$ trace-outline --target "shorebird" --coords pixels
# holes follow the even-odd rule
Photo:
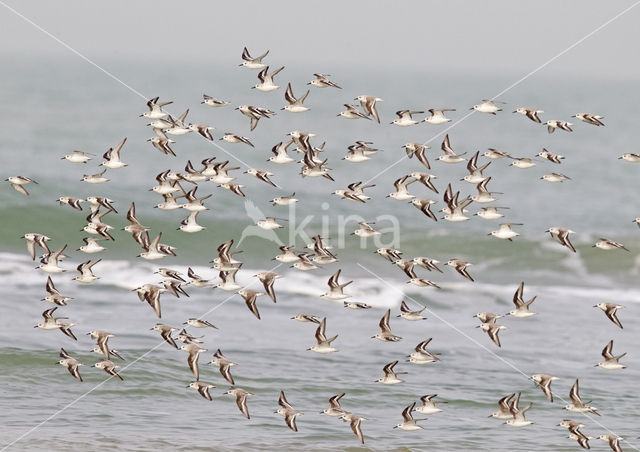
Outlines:
[[[403,418],[403,422],[393,427],[398,428],[405,431],[413,431],[423,429],[421,426],[417,425],[417,421],[427,420],[425,419],[413,419],[412,412],[414,408],[416,403],[414,402],[405,408],[402,413]]]
[[[524,224],[518,223],[503,223],[499,225],[499,229],[491,232],[488,234],[500,239],[504,239],[509,241],[513,241],[512,239],[520,235],[520,234],[512,230],[512,226],[520,226]]]
[[[579,113],[571,116],[577,118],[580,120],[588,124],[589,124],[597,126],[604,126],[604,125],[600,120],[604,118],[604,116],[597,115],[588,113]]]
[[[623,369],[627,367],[619,363],[619,359],[623,357],[627,354],[626,352],[616,356],[612,355],[613,340],[610,340],[603,350],[601,354],[605,359],[605,361],[598,363],[595,367],[601,367],[607,370],[614,370]]]
[[[238,292],[244,299],[246,304],[250,311],[254,314],[256,318],[261,319],[259,311],[257,307],[257,297],[264,295],[264,293],[249,289],[245,288],[238,291]]]
[[[166,254],[160,250],[160,241],[162,236],[162,232],[159,232],[157,236],[151,242],[147,243],[148,238],[148,234],[146,238],[142,238],[143,243],[146,243],[143,247],[144,251],[140,253],[139,257],[141,257],[147,260],[155,260],[160,259],[166,256]]]
[[[487,99],[483,99],[481,104],[474,105],[470,110],[474,110],[482,113],[486,113],[495,115],[499,111],[503,110],[494,104],[497,103],[504,104],[504,102],[496,101]]]
[[[571,126],[573,126],[573,124],[569,122],[558,120],[550,120],[545,123],[547,127],[548,133],[553,133],[556,129],[560,129],[568,132],[572,132]]]
[[[81,180],[81,181],[86,182],[92,184],[96,184],[105,183],[111,180],[103,176],[107,170],[107,168],[104,169],[104,170],[98,173],[91,175],[87,175],[85,174]]]
[[[378,254],[387,260],[393,263],[394,262],[401,259],[402,252],[398,250],[391,248],[380,248],[373,252],[377,254]]]
[[[159,332],[164,340],[172,346],[177,349],[179,348],[171,335],[174,332],[178,331],[178,329],[164,324],[158,323],[155,325],[150,330]]]
[[[390,328],[389,323],[390,313],[390,309],[388,309],[381,319],[379,325],[381,332],[380,332],[370,338],[375,338],[381,341],[386,342],[394,342],[401,341],[402,337],[393,334]]]
[[[285,92],[285,99],[289,104],[281,109],[294,113],[304,112],[309,110],[309,108],[303,105],[310,91],[309,89],[302,97],[298,98],[295,97],[292,91],[291,84],[287,83],[287,88]]]
[[[62,359],[58,361],[59,364],[67,368],[69,372],[73,377],[82,382],[83,380],[79,372],[78,366],[85,365],[70,355],[61,347],[59,355]]]
[[[359,101],[365,114],[374,118],[378,124],[380,120],[378,112],[376,108],[376,103],[384,100],[374,96],[360,95],[354,99]]]
[[[69,161],[73,163],[87,163],[91,158],[87,156],[90,155],[95,155],[89,153],[76,150],[73,150],[71,154],[67,154],[63,157],[60,159]]]
[[[111,376],[114,376],[123,381],[125,380],[117,373],[116,369],[122,367],[115,363],[110,360],[106,359],[96,363],[92,366],[101,369]]]
[[[75,323],[62,321],[61,319],[67,319],[67,317],[60,317],[54,318],[53,315],[58,306],[45,310],[42,314],[43,319],[44,317],[44,322],[41,322],[34,326],[34,328],[40,328],[46,330],[60,329],[61,332],[72,339],[77,341],[77,339],[73,333],[70,328],[75,325]]]
[[[196,287],[209,287],[214,285],[211,281],[204,279],[193,271],[191,267],[189,267],[187,273],[187,275],[190,279],[189,284]]]
[[[355,302],[343,302],[344,306],[344,307],[356,310],[363,309],[371,309],[371,306],[366,304],[367,303]]]
[[[73,208],[77,210],[82,211],[82,208],[81,203],[85,202],[85,200],[80,198],[73,197],[67,196],[62,196],[57,199],[57,200],[61,206],[64,205],[68,205]]]
[[[515,427],[524,427],[528,425],[533,424],[533,422],[526,420],[525,413],[532,407],[532,403],[530,403],[525,407],[521,409],[519,407],[520,393],[518,393],[512,403],[510,409],[513,419],[508,419],[505,423],[508,425]]]
[[[501,330],[507,329],[507,327],[503,325],[496,324],[494,321],[490,323],[482,323],[477,327],[488,334],[492,341],[499,347],[501,347],[500,340],[498,335]]]
[[[422,121],[413,120],[412,115],[417,114],[421,114],[425,112],[423,111],[401,110],[394,112],[399,118],[394,120],[389,124],[392,124],[403,127],[411,126],[417,124]]]
[[[383,367],[384,377],[380,378],[375,381],[387,385],[392,385],[401,383],[406,380],[399,379],[396,375],[402,374],[406,374],[409,372],[396,372],[392,369],[398,364],[398,360],[392,362],[387,364]]]
[[[212,142],[214,139],[211,133],[212,130],[215,130],[215,127],[208,126],[200,124],[195,123],[191,123],[186,127],[179,130],[186,130],[187,132],[191,131],[197,133],[204,138]]]
[[[450,122],[453,120],[445,117],[445,112],[456,111],[455,109],[445,108],[440,109],[430,109],[428,110],[431,116],[425,118],[423,121],[434,125],[438,125]]]
[[[419,365],[435,362],[441,360],[437,357],[438,353],[433,353],[427,350],[426,346],[431,342],[432,338],[429,338],[419,343],[415,348],[413,352],[409,355],[409,362],[415,364],[421,364]]]
[[[352,145],[348,147],[348,154],[342,159],[349,162],[354,163],[361,163],[370,160],[370,156],[372,153],[367,151],[367,148],[356,146],[358,145]]]
[[[219,276],[222,282],[216,285],[216,287],[222,290],[227,291],[235,291],[241,289],[241,286],[237,283],[235,279],[237,271],[243,266],[240,263],[235,269],[227,271],[220,271]]]
[[[123,230],[132,234],[133,239],[142,246],[144,243],[143,234],[151,229],[151,228],[142,225],[136,217],[134,201],[127,212],[126,218],[129,223]]]
[[[99,330],[93,330],[86,334],[89,335],[92,339],[96,339],[98,348],[100,349],[103,356],[105,356],[106,360],[110,360],[110,351],[109,347],[107,343],[109,339],[115,337],[115,335],[111,333],[105,331]]]
[[[640,154],[634,153],[626,153],[621,155],[618,159],[620,159],[633,163],[640,163]]]
[[[64,296],[60,294],[60,293],[56,288],[50,276],[48,276],[45,288],[49,295],[42,299],[43,301],[47,301],[55,304],[59,306],[64,306],[68,303],[65,302],[72,300],[74,298]]]
[[[103,155],[104,161],[99,165],[112,169],[116,169],[124,167],[129,165],[123,163],[120,159],[120,152],[127,139],[126,136],[123,140],[114,147],[109,148]]]
[[[274,303],[276,303],[276,296],[273,287],[275,280],[284,277],[281,275],[279,275],[273,272],[261,272],[253,276],[258,278],[263,284],[266,294],[271,298]],[[299,261],[301,256],[298,256]]]
[[[337,335],[327,339],[325,330],[326,328],[326,317],[322,319],[316,330],[315,336],[317,343],[306,350],[313,351],[322,354],[326,354],[339,351],[339,350],[331,346],[331,343],[339,336]]]
[[[597,408],[589,405],[592,401],[583,402],[580,397],[579,392],[579,381],[577,378],[571,389],[569,396],[572,402],[572,403],[565,406],[564,409],[572,412],[579,413],[589,413],[594,414],[599,416],[601,415],[597,412]]]
[[[207,349],[201,348],[197,344],[191,343],[181,345],[180,349],[189,353],[187,361],[190,369],[193,374],[196,381],[200,380],[199,379],[199,371],[198,362],[199,354],[207,351]]]
[[[500,318],[504,317],[504,315],[491,312],[478,312],[472,317],[477,318],[483,323],[495,323],[496,320]]]
[[[386,196],[401,201],[405,200],[409,200],[416,197],[410,194],[408,190],[408,185],[417,181],[417,180],[412,178],[408,175],[405,175],[394,182],[395,191]]]
[[[571,180],[571,178],[561,173],[557,173],[553,172],[555,173],[547,174],[543,175],[540,179],[549,182],[556,183],[560,183],[565,181],[566,180]]]
[[[499,150],[494,148],[488,148],[488,151],[484,152],[483,155],[484,156],[493,160],[496,160],[504,158],[513,158],[510,154]]]
[[[474,264],[460,259],[455,258],[449,260],[445,265],[449,266],[455,269],[459,274],[473,282],[474,280],[469,274],[466,269],[469,266]]]
[[[419,277],[414,277],[416,278],[412,278],[406,283],[409,283],[419,287],[429,287],[442,288],[435,283],[436,282]]]
[[[426,151],[432,149],[428,146],[420,143],[407,143],[401,147],[405,149],[407,156],[411,159],[415,155],[418,160],[428,169],[431,169],[430,164],[426,156]]]
[[[480,211],[474,214],[486,220],[493,220],[498,219],[504,217],[504,215],[498,212],[498,209],[510,209],[507,207],[503,207],[492,206],[488,207],[482,207]]]
[[[300,201],[293,196],[295,196],[295,192],[288,196],[283,196],[277,197],[269,201],[270,202],[271,202],[273,206],[277,205],[284,206],[288,206]]]
[[[506,420],[512,418],[513,416],[511,412],[510,401],[515,395],[515,393],[513,393],[501,398],[498,402],[499,411],[492,413],[489,417]]]
[[[154,137],[147,139],[157,150],[166,155],[176,156],[175,152],[171,149],[170,144],[175,143],[175,141],[168,138],[166,134],[160,129],[153,128],[153,130],[156,135]]]
[[[423,316],[420,314],[427,308],[425,307],[417,311],[413,311],[408,307],[407,303],[403,300],[400,307],[401,313],[395,317],[400,317],[410,321],[425,320],[428,318]]]
[[[154,310],[159,319],[161,318],[161,314],[160,295],[167,290],[163,287],[151,284],[145,284],[133,290],[137,293],[139,300],[142,302],[146,301]]]
[[[513,162],[509,165],[521,169],[527,169],[536,166],[536,165],[531,158],[513,158],[512,156]]]
[[[422,172],[412,172],[409,176],[413,178],[417,181],[423,184],[423,185],[436,193],[439,193],[431,181],[431,179],[437,179],[437,176],[430,174]]]
[[[118,212],[113,205],[115,201],[111,199],[105,197],[99,196],[87,196],[86,201],[90,203],[92,212],[97,211],[100,206],[106,209],[115,213],[119,213]]]
[[[354,231],[352,234],[356,235],[362,238],[369,238],[381,234],[381,232],[377,231],[370,226],[376,223],[372,222],[359,222],[360,228]]]
[[[291,317],[291,319],[296,320],[300,322],[309,322],[319,324],[320,322],[319,317],[317,316],[306,314],[298,314],[293,317]]]
[[[280,142],[274,146],[273,145],[271,152],[275,155],[267,160],[268,161],[274,163],[280,164],[284,164],[293,162],[296,160],[289,156],[287,152],[287,148],[293,143],[293,140],[289,140],[285,142]]]
[[[543,148],[543,150],[539,153],[536,155],[553,163],[560,164],[562,159],[566,159],[564,158],[566,157],[558,154],[555,154],[549,151],[545,148]]]
[[[307,83],[314,86],[319,88],[334,87],[339,89],[343,89],[342,88],[327,78],[330,74],[313,73],[316,78]]]
[[[114,356],[124,361],[125,360],[117,349],[109,349],[109,353]],[[100,355],[104,356],[104,352],[98,347],[94,347],[91,351],[99,355]]]
[[[4,180],[9,181],[12,188],[22,194],[27,196],[29,195],[28,191],[22,186],[31,183],[39,184],[35,180],[22,176],[12,176]]]
[[[212,398],[209,392],[209,389],[217,387],[212,384],[202,382],[198,381],[194,381],[189,384],[186,388],[196,389],[201,396],[207,400],[212,401]]]
[[[520,318],[530,317],[536,314],[536,313],[529,311],[530,305],[536,300],[537,296],[535,296],[526,302],[523,300],[524,280],[518,287],[513,297],[513,302],[516,307],[516,309],[509,312],[508,316],[509,315]]]
[[[219,140],[223,140],[229,143],[243,143],[248,145],[252,147],[252,148],[255,147],[250,141],[247,137],[242,136],[235,134],[227,132],[226,132],[222,138]]]
[[[89,284],[100,278],[95,276],[91,268],[103,259],[98,259],[94,261],[89,260],[82,263],[78,265],[77,269],[80,274],[72,279],[81,283]]]
[[[585,427],[585,424],[569,419],[565,419],[559,423],[558,426],[568,429],[570,433],[569,439],[577,440],[581,446],[586,449],[590,449],[587,441],[594,438],[588,437],[578,430]]]
[[[624,306],[613,303],[602,302],[592,306],[598,308],[602,310],[609,319],[617,326],[622,329],[623,327],[621,323],[617,317],[617,313],[618,309],[624,308]]]
[[[268,55],[269,49],[263,54],[257,57],[253,58],[249,53],[248,49],[244,46],[241,58],[245,61],[239,65],[249,69],[263,69],[266,65],[262,63],[262,59]]]
[[[345,283],[341,284],[338,281],[342,269],[338,269],[330,278],[328,281],[330,291],[326,293],[323,293],[320,297],[330,300],[338,301],[343,300],[351,296],[344,294],[343,289],[354,281],[349,281]]]
[[[364,189],[375,187],[375,184],[363,184],[362,180],[358,182],[354,182],[348,185],[348,189],[354,196],[360,200],[365,201],[369,200],[372,198],[364,193]]]
[[[621,437],[614,434],[603,434],[598,437],[598,439],[608,442],[609,447],[615,452],[622,452],[621,446],[620,445],[620,441],[625,439]]]
[[[320,414],[323,414],[334,417],[340,417],[348,412],[342,409],[339,401],[346,393],[342,393],[334,396],[329,399],[330,407],[322,411]]]
[[[437,397],[437,394],[431,394],[420,397],[421,402],[422,400],[423,405],[416,408],[415,411],[421,413],[427,415],[435,414],[443,410],[435,406],[440,403],[449,403],[445,401],[433,401],[434,398]]]
[[[228,101],[220,100],[216,98],[203,94],[203,101],[200,103],[213,107],[222,107],[228,105],[229,103]]]
[[[284,245],[279,248],[282,253],[272,259],[285,264],[291,264],[300,260],[297,253],[293,248],[293,246],[288,246]]]
[[[433,258],[425,257],[415,257],[411,260],[414,264],[426,269],[430,271],[434,270],[443,273],[441,269],[436,265],[441,262]]]
[[[552,381],[558,380],[558,377],[553,376],[546,374],[535,374],[530,377],[534,382],[536,386],[540,387],[542,391],[549,401],[553,403],[553,396],[551,390],[551,385]]]
[[[364,444],[364,440],[363,435],[361,428],[361,420],[367,420],[367,418],[358,415],[353,413],[345,412],[340,417],[343,421],[351,423],[349,424],[353,432],[361,443]]]
[[[310,260],[311,254],[298,254],[299,261],[294,263],[292,267],[302,271],[309,271],[314,270],[320,268]]]
[[[486,178],[483,176],[483,172],[492,162],[488,162],[481,166],[477,166],[477,160],[479,156],[479,152],[478,150],[468,162],[466,167],[469,173],[461,180],[468,182],[472,184],[478,184],[482,182]]]
[[[200,344],[204,342],[200,340],[203,336],[197,337],[194,336],[189,333],[183,328],[177,335],[177,339],[181,342],[185,344]]]
[[[213,364],[219,367],[219,370],[224,379],[233,385],[234,381],[233,377],[230,372],[230,367],[238,364],[231,361],[224,356],[220,349],[217,349],[213,356],[213,358],[210,362],[210,364]]]
[[[236,397],[236,403],[241,413],[248,419],[250,419],[250,416],[247,405],[247,397],[255,394],[240,388],[231,388],[224,394],[232,395]]]
[[[36,254],[36,245],[43,249],[47,253],[44,255],[50,255],[51,252],[46,242],[52,239],[45,235],[37,233],[27,233],[20,237],[26,239],[26,244],[29,254],[33,260],[35,260]]]
[[[253,131],[257,126],[260,119],[264,117],[269,118],[276,113],[266,108],[253,106],[251,105],[241,105],[235,109],[238,110],[245,116],[249,117],[250,121],[250,130]]]
[[[262,229],[267,230],[271,230],[283,228],[285,226],[283,226],[277,222],[278,220],[282,221],[286,221],[286,220],[273,217],[267,217],[264,219],[260,220],[256,222],[256,225]]]
[[[365,114],[361,113],[356,107],[350,104],[342,104],[346,109],[338,114],[337,116],[341,116],[348,119],[356,119],[360,118],[365,119],[372,119]]]
[[[83,253],[92,254],[98,253],[106,248],[97,242],[108,239],[105,237],[85,237],[81,240],[85,243],[75,251],[82,251]]]
[[[279,398],[278,403],[280,407],[276,412],[285,418],[285,422],[287,426],[291,429],[296,432],[298,431],[296,423],[296,417],[303,414],[303,413],[296,410],[290,405],[285,396],[284,391],[281,391]]]
[[[174,279],[164,279],[162,283],[167,292],[171,294],[177,298],[180,298],[180,295],[183,295],[189,298],[189,294],[182,288],[183,283]]]
[[[200,211],[191,211],[187,218],[182,220],[178,229],[184,232],[191,233],[199,232],[207,228],[197,223],[197,217]]]
[[[465,152],[461,154],[456,154],[450,144],[450,140],[448,134],[446,134],[444,139],[441,145],[441,150],[445,153],[437,158],[440,162],[452,164],[459,163],[466,160],[460,156],[467,154]]]
[[[60,273],[66,271],[59,266],[59,261],[63,260],[65,256],[61,253],[66,249],[66,244],[54,252],[49,252],[47,247],[48,253],[43,256],[40,261],[41,262],[38,268],[48,273]],[[44,243],[45,238],[40,240],[34,240],[34,242],[41,246],[40,242]],[[29,247],[29,238],[26,246]]]
[[[492,177],[488,177],[477,184],[476,189],[478,194],[471,197],[471,200],[477,203],[489,203],[497,200],[498,199],[492,196],[501,192],[493,192],[488,190],[487,187],[488,183],[491,181]]]
[[[603,250],[608,250],[621,249],[626,251],[630,251],[622,244],[605,238],[600,238],[598,242],[597,242],[592,246]]]
[[[419,210],[432,220],[437,222],[437,218],[434,213],[430,210],[430,206],[437,202],[430,199],[424,198],[413,198],[410,202]]]
[[[545,112],[543,110],[539,110],[534,108],[522,107],[520,107],[513,111],[513,113],[517,113],[521,114],[525,116],[534,122],[538,123],[542,123],[538,115]]]
[[[217,327],[208,321],[204,319],[194,318],[190,318],[185,322],[182,324],[186,324],[195,328],[205,328],[210,327],[216,329],[217,329]]]
[[[149,119],[160,119],[165,118],[169,115],[161,109],[167,105],[174,103],[172,101],[164,102],[158,102],[159,97],[154,97],[156,98],[149,99],[146,104],[149,110],[146,112],[140,115],[140,117],[145,117]]]
[[[574,234],[576,232],[566,228],[552,227],[545,231],[546,232],[550,233],[551,237],[563,246],[569,248],[572,252],[576,253],[576,250],[570,241],[569,236],[570,234]]]

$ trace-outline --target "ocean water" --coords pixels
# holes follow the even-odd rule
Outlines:
[[[216,139],[227,131],[249,136],[256,148],[219,142],[228,153],[193,134],[175,138],[177,158],[161,155],[145,140],[153,135],[142,117],[145,100],[88,65],[71,59],[50,61],[46,74],[24,59],[3,74],[1,111],[5,131],[0,146],[3,179],[16,173],[38,180],[26,198],[5,185],[0,192],[0,284],[3,288],[0,316],[1,448],[8,450],[93,450],[107,446],[121,450],[436,450],[571,451],[579,448],[557,424],[566,417],[582,421],[591,437],[613,432],[626,438],[623,450],[639,448],[636,380],[640,377],[636,330],[640,327],[640,229],[631,221],[640,214],[637,196],[640,166],[616,159],[624,152],[637,152],[638,133],[633,119],[635,83],[622,80],[561,80],[536,76],[502,96],[507,104],[497,116],[474,114],[456,124],[478,100],[497,94],[519,77],[454,77],[437,73],[413,73],[400,79],[383,70],[364,80],[346,66],[331,71],[344,90],[312,90],[307,101],[312,110],[300,116],[281,112],[283,89],[269,94],[251,91],[255,74],[229,63],[213,66],[189,64],[154,72],[141,62],[114,60],[99,62],[142,94],[175,101],[166,109],[175,115],[190,107],[188,120],[214,126]],[[428,140],[438,196],[415,183],[411,193],[439,200],[432,210],[443,208],[441,196],[448,182],[463,195],[475,193],[475,186],[459,181],[466,173],[464,164],[446,165],[436,161],[445,126],[390,127],[395,110],[453,106],[450,140],[455,150],[469,154],[492,146],[520,157],[534,157],[543,147],[567,157],[560,166],[537,159],[537,166],[527,171],[509,167],[506,159],[493,162],[486,170],[508,221],[522,224],[513,243],[487,236],[498,224],[474,217],[466,223],[433,222],[407,203],[385,198],[397,177],[422,169],[417,161],[404,158],[403,143]],[[205,316],[220,329],[197,331],[209,351],[200,358],[201,380],[216,385],[211,403],[185,387],[192,379],[184,352],[173,349],[150,329],[159,319],[130,289],[162,280],[152,273],[161,265],[185,272],[189,265],[205,278],[218,279],[210,264],[218,245],[231,238],[241,245],[239,282],[256,289],[255,272],[271,270],[285,276],[274,284],[279,302],[258,298],[262,321],[253,317],[238,294],[186,286],[189,297],[162,296],[163,323],[178,327],[189,317]],[[198,195],[213,194],[198,221],[208,229],[194,235],[175,230],[185,213],[154,210],[161,197],[148,191],[162,170],[181,171],[188,159],[195,164],[212,155],[237,167],[247,198],[240,198],[207,182],[199,184]],[[77,343],[57,332],[32,328],[50,305],[42,301],[46,277],[28,257],[21,235],[35,231],[52,237],[51,249],[67,244],[66,273],[51,276],[61,293],[75,298],[56,313],[76,323]],[[411,287],[400,270],[374,253],[377,244],[351,236],[359,217],[386,231],[380,241],[403,250],[405,257],[428,256],[443,262],[455,257],[471,261],[472,283],[441,264],[444,273],[418,273],[439,283],[441,289]],[[270,148],[294,129],[316,132],[315,145],[326,141],[325,154],[335,180],[300,178],[298,165],[266,164]],[[100,255],[85,256],[75,250],[82,244],[84,213],[56,205],[62,195],[84,197],[94,194],[112,197],[119,212],[104,219],[115,227],[115,238]],[[302,250],[309,237],[319,233],[329,238],[340,261],[312,272],[301,272],[272,260],[279,243],[290,243]],[[177,248],[177,257],[149,263],[135,256],[141,251],[124,231],[126,210],[133,200],[140,220]],[[505,318],[501,349],[494,345],[472,317],[477,311],[509,312],[513,293],[522,280],[536,316],[526,319]],[[573,133],[547,133],[544,127],[510,112],[521,105],[542,107],[545,120],[587,111],[605,115],[606,128],[577,123]],[[90,366],[98,360],[86,331],[104,329],[117,335],[108,343],[124,355],[121,382]],[[406,406],[432,392],[448,403],[417,432],[393,430]],[[533,425],[517,430],[488,417],[500,396],[520,391]],[[251,420],[243,418],[217,369],[207,364],[217,348],[239,365],[231,368],[237,385],[256,394],[248,400]],[[249,133],[247,119],[230,106],[216,110],[199,104],[202,93],[270,108],[279,113]],[[382,124],[336,118],[342,104],[365,92],[379,96]],[[300,312],[327,317],[327,335],[339,334],[334,355],[318,355],[306,350],[315,343],[314,326],[289,319]],[[107,171],[110,183],[90,186],[79,181],[83,175],[96,173],[101,153],[127,136],[121,157],[129,167]],[[330,275],[340,268],[353,300],[371,304],[373,309],[354,311],[320,298]],[[320,414],[330,396],[342,392],[342,407],[363,416],[364,447],[359,444],[346,423]],[[598,407],[602,417],[587,417],[562,411],[575,378],[580,378],[581,396]],[[367,192],[373,199],[364,205],[342,200],[329,193],[359,179],[377,184]],[[365,164],[353,164],[340,160],[354,140],[370,140],[381,151]],[[428,337],[442,361],[421,367],[405,362],[414,346]],[[627,369],[612,372],[594,367],[605,344],[612,339]],[[275,412],[280,389],[302,414],[295,434]],[[103,258],[94,270],[100,279],[90,286],[72,282],[77,264],[90,258]],[[392,308],[391,327],[404,340],[388,344],[372,339],[387,308]],[[284,230],[269,236],[255,233],[254,221],[266,215],[289,219]],[[60,346],[82,362],[83,384],[73,379],[57,362]],[[576,254],[559,246],[544,231],[553,225],[572,228]],[[556,399],[552,405],[527,377],[538,372],[561,377],[551,385]],[[290,80],[299,96],[311,74],[291,64],[278,76],[281,83]],[[406,382],[392,387],[376,383],[385,364],[396,360]],[[415,308],[425,305],[427,321],[409,322],[395,318],[402,299]],[[618,313],[625,329],[619,330],[593,305],[604,300],[626,306]],[[604,252],[590,247],[600,236],[623,242],[631,251]],[[242,173],[246,165],[272,171],[276,189]],[[86,166],[59,159],[74,148],[97,154]],[[301,200],[292,211],[269,204],[270,198],[293,193]],[[573,178],[563,184],[549,184],[538,178],[555,170]]]

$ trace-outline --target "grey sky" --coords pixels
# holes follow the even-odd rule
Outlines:
[[[631,1],[604,2],[600,0],[523,2],[517,1],[425,1],[415,2],[332,1],[312,2],[290,1],[243,1],[229,2],[207,1],[177,2],[173,0],[89,2],[78,0],[55,2],[44,0],[24,2],[10,0],[6,3],[89,58],[100,59],[119,57],[139,60],[166,59],[172,61],[201,58],[212,62],[238,60],[243,44],[256,53],[268,48],[280,60],[310,67],[311,71],[325,71],[327,67],[346,67],[359,63],[389,71],[432,71],[441,73],[467,71],[482,73],[525,74],[577,41],[635,2]],[[640,40],[640,4],[548,67],[540,75],[597,78],[635,78],[640,76],[640,66],[635,47]],[[0,54],[25,57],[56,57],[70,56],[69,51],[0,4],[0,27],[3,43]]]

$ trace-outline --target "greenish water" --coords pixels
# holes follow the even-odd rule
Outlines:
[[[17,173],[38,180],[27,199],[5,185],[0,194],[0,284],[4,291],[0,307],[0,391],[2,403],[0,446],[12,450],[93,450],[106,447],[122,450],[361,450],[347,423],[320,415],[330,396],[344,391],[343,407],[370,419],[362,423],[367,447],[373,450],[555,450],[578,450],[557,423],[568,416],[588,425],[583,430],[594,437],[609,430],[628,438],[623,450],[637,448],[639,358],[636,352],[640,294],[640,230],[630,221],[640,215],[637,197],[639,166],[616,159],[622,152],[636,152],[634,83],[554,81],[534,80],[508,93],[506,110],[495,117],[474,115],[449,132],[454,149],[470,153],[493,146],[521,157],[534,155],[544,147],[568,157],[560,166],[538,160],[535,168],[522,171],[496,160],[486,169],[509,221],[525,224],[512,244],[486,236],[497,224],[475,218],[463,224],[432,222],[406,203],[385,198],[396,178],[420,168],[415,160],[405,160],[379,177],[375,176],[403,156],[402,143],[428,140],[442,129],[424,124],[406,129],[335,117],[343,104],[359,94],[358,78],[338,77],[345,90],[311,91],[308,101],[313,111],[299,116],[281,113],[282,90],[271,94],[249,92],[255,75],[232,66],[217,70],[197,65],[147,72],[144,65],[114,61],[108,67],[147,94],[175,100],[172,113],[191,107],[190,120],[215,126],[216,139],[226,130],[248,135],[248,119],[229,108],[216,110],[198,104],[202,93],[228,98],[235,105],[252,102],[279,111],[250,134],[257,148],[224,145],[245,163],[274,172],[278,190],[242,174],[238,176],[254,206],[209,182],[200,184],[199,195],[213,193],[198,221],[208,229],[192,235],[176,231],[184,211],[162,212],[152,207],[162,199],[148,190],[163,169],[181,171],[189,158],[194,164],[207,157],[231,158],[194,134],[176,138],[176,159],[161,155],[145,140],[152,135],[139,116],[145,101],[76,62],[55,67],[45,75],[22,61],[3,75],[1,114],[5,131],[0,146],[3,178]],[[232,238],[239,242],[255,211],[293,220],[293,213],[272,207],[267,200],[294,192],[301,201],[295,211],[295,225],[308,218],[305,236],[328,233],[341,262],[305,274],[270,260],[278,251],[274,242],[246,234],[238,257],[246,263],[238,276],[242,284],[254,284],[256,271],[273,269],[286,277],[276,281],[277,305],[264,297],[257,301],[263,320],[253,317],[238,294],[187,286],[189,298],[162,297],[163,322],[175,326],[204,313],[220,330],[204,331],[201,380],[214,384],[212,403],[184,387],[192,380],[184,352],[169,348],[151,328],[157,321],[151,309],[129,290],[141,284],[161,281],[153,272],[161,265],[185,272],[187,265],[216,282],[218,273],[207,266],[219,244]],[[403,107],[431,107],[435,94],[420,91],[427,81],[457,110],[450,117],[460,119],[469,106],[509,85],[510,79],[467,80],[424,74],[409,75],[401,86],[381,72],[370,80],[380,98],[383,124]],[[445,266],[443,274],[421,273],[442,285],[442,291],[408,286],[401,271],[372,252],[376,247],[348,235],[358,226],[353,219],[342,232],[338,221],[349,215],[378,221],[381,228],[399,224],[398,247],[408,256],[429,256],[444,262],[455,256],[472,262],[473,284]],[[46,277],[28,257],[21,237],[26,231],[50,235],[52,249],[67,243],[66,273],[52,276],[57,288],[75,299],[57,312],[76,323],[77,344],[58,332],[32,328],[41,318]],[[267,165],[270,148],[293,129],[314,131],[318,144],[327,140],[325,155],[336,181],[299,178],[299,165]],[[115,200],[119,213],[104,217],[116,230],[106,252],[87,257],[78,252],[86,213],[55,204],[60,195],[84,197],[98,193]],[[505,318],[501,349],[493,345],[471,316],[478,311],[509,312],[513,293],[521,280],[526,281],[526,295],[538,297],[532,308],[538,315],[528,319]],[[135,257],[141,250],[121,228],[126,225],[125,211],[133,200],[140,220],[177,248],[178,256],[150,264]],[[566,117],[583,109],[605,114],[606,128],[577,124],[574,133],[547,134],[544,128],[509,112],[519,104],[545,107],[545,118]],[[83,174],[95,173],[99,155],[87,165],[73,165],[59,158],[74,149],[100,154],[127,135],[121,158],[130,166],[106,172],[113,181],[92,187],[79,181]],[[115,333],[110,345],[124,353],[123,383],[90,366],[98,360],[85,333],[95,328]],[[404,338],[400,343],[381,343],[371,338],[386,307],[397,313],[401,299],[428,305],[427,321],[410,323],[392,316],[392,330]],[[394,430],[405,406],[432,392],[449,403],[416,433]],[[474,186],[459,181],[466,173],[463,165],[445,165],[435,161],[441,138],[436,138],[429,155],[440,196],[414,184],[410,191],[439,201],[448,181],[465,194],[475,194]],[[250,421],[241,416],[218,370],[206,364],[218,347],[239,365],[232,369],[237,385],[256,394],[249,399]],[[516,430],[488,417],[501,396],[520,391],[534,425]],[[314,326],[289,320],[301,312],[327,317],[327,335],[340,334],[334,345],[341,351],[324,357],[305,350],[314,343]],[[355,312],[317,297],[326,290],[326,281],[339,267],[355,301],[370,303],[375,309]],[[602,418],[586,418],[561,410],[575,378],[580,378],[582,396],[599,408]],[[352,182],[376,177],[371,201],[361,206],[329,195]],[[368,139],[384,151],[358,166],[340,160],[355,139]],[[403,361],[416,344],[429,336],[441,362],[419,367]],[[275,412],[280,389],[303,415],[298,420],[299,433],[291,432]],[[593,367],[610,338],[628,369],[610,372]],[[94,269],[101,279],[87,287],[72,282],[76,265],[90,257],[104,259]],[[524,375],[547,372],[561,378],[552,384],[557,401],[551,405]],[[544,233],[552,225],[574,229],[577,254],[568,253]],[[76,382],[57,361],[60,346],[86,364],[81,370],[85,383]],[[375,383],[384,365],[397,359],[407,381],[394,387]],[[592,306],[602,300],[626,305],[619,315],[625,328],[620,331]],[[601,235],[624,243],[632,252],[604,252],[590,247]],[[564,184],[547,184],[538,178],[555,170],[573,177]],[[287,67],[282,80],[290,78],[297,93],[308,75]],[[288,244],[290,225],[276,237]],[[296,249],[302,250],[305,237],[295,236]]]

